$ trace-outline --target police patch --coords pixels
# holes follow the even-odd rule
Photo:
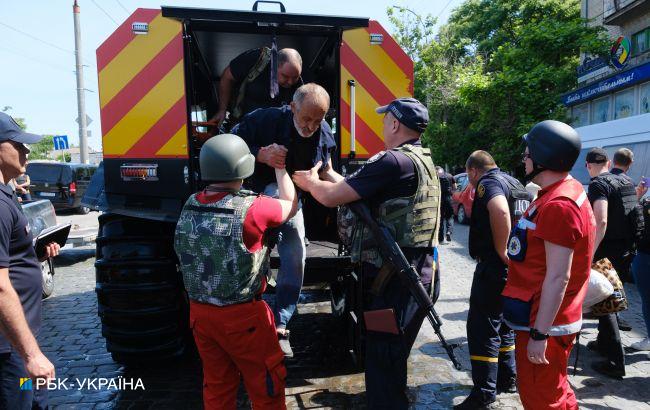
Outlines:
[[[484,196],[485,192],[485,187],[481,184],[479,184],[477,190],[478,197],[481,198]]]
[[[521,251],[522,248],[521,243],[518,237],[514,236],[510,239],[508,246],[508,254],[514,256],[518,256]]]
[[[375,162],[385,156],[386,152],[387,151],[380,151],[380,152],[374,155],[370,158],[368,159],[366,163],[371,163]]]

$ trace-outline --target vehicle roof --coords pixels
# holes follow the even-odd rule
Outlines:
[[[188,19],[200,21],[217,21],[226,22],[255,23],[265,23],[270,24],[275,23],[287,25],[303,25],[327,27],[346,29],[360,27],[367,27],[370,19],[362,17],[332,16],[305,14],[267,11],[235,10],[214,9],[191,7],[161,6],[163,17],[182,19]]]
[[[76,163],[68,162],[64,163],[52,160],[32,160],[34,161],[29,161],[27,165],[34,164],[41,164],[57,166],[64,166],[73,168],[90,167],[97,167],[97,165],[93,164],[88,164]]]

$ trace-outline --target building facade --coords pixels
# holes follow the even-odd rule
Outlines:
[[[606,59],[582,55],[581,64],[578,69],[578,88],[564,95],[563,102],[567,106],[570,119],[575,128],[650,113],[650,0],[582,0],[582,16],[589,19],[589,25],[602,25],[607,31],[612,41],[610,57]]]

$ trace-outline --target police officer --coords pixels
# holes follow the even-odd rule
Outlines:
[[[508,277],[503,293],[504,320],[515,332],[515,350],[517,373],[517,386],[524,409],[578,409],[577,400],[568,382],[567,363],[576,335],[582,325],[582,304],[586,294],[591,265],[595,231],[595,220],[584,187],[569,174],[581,150],[580,136],[569,125],[549,119],[535,125],[524,138],[526,146],[523,159],[527,178],[541,187],[537,198],[524,213],[513,229],[508,244]]]
[[[586,167],[592,179],[589,185],[588,196],[593,209],[597,224],[594,262],[604,258],[608,258],[621,278],[630,278],[631,266],[635,253],[635,242],[638,230],[642,229],[642,213],[638,206],[635,185],[625,173],[633,161],[632,153],[629,149],[623,148],[617,151],[614,157],[614,167],[608,172],[610,163],[606,151],[601,148],[594,148],[586,155]],[[607,360],[593,363],[592,367],[599,373],[615,378],[619,378],[625,376],[625,363],[624,352],[619,331],[621,327],[617,315],[613,313],[599,317],[598,335],[597,340],[588,343],[588,348],[597,351],[606,356]]]
[[[436,166],[436,168],[440,182],[441,194],[441,226],[440,226],[438,239],[440,244],[444,243],[445,239],[450,243],[453,229],[453,217],[452,194],[456,189],[456,184],[452,175],[448,174],[441,166]]]
[[[469,396],[454,409],[473,409],[488,408],[496,399],[497,392],[516,392],[516,372],[514,360],[514,333],[503,321],[501,293],[505,285],[507,274],[507,243],[511,227],[523,213],[530,203],[531,197],[519,181],[500,170],[492,157],[488,152],[480,150],[472,153],[466,161],[466,170],[470,183],[477,188],[472,208],[472,214],[469,237],[469,253],[478,262],[473,279],[467,323],[467,334],[474,386]]]
[[[283,354],[278,343],[273,315],[269,307],[261,298],[266,285],[266,276],[269,270],[269,251],[266,245],[266,231],[283,223],[295,213],[297,206],[295,189],[285,169],[275,171],[279,192],[279,199],[261,196],[241,189],[244,178],[253,174],[255,159],[242,139],[232,134],[224,134],[209,139],[201,148],[199,160],[202,180],[209,184],[204,190],[191,196],[183,207],[176,229],[174,246],[179,260],[184,283],[190,300],[190,324],[203,365],[204,383],[204,405],[206,409],[235,408],[237,392],[241,375],[254,408],[285,409],[284,391],[286,373]]]
[[[434,273],[433,252],[437,239],[440,191],[438,177],[428,149],[422,147],[420,137],[428,123],[428,110],[418,101],[412,98],[400,98],[376,110],[383,116],[383,133],[386,149],[369,159],[363,167],[345,179],[337,174],[335,182],[318,179],[319,164],[309,171],[298,171],[293,176],[294,182],[325,206],[334,207],[361,199],[365,200],[378,220],[395,232],[395,239],[409,261],[416,267],[426,288],[430,288]],[[377,320],[370,322],[366,312],[366,384],[368,407],[372,409],[408,409],[408,399],[406,393],[407,359],[426,313],[419,309],[415,300],[397,276],[382,269],[383,261],[366,228],[358,225],[353,234],[351,254],[353,262],[361,264],[366,297],[365,306]]]

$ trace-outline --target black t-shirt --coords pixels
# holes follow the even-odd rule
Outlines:
[[[19,297],[28,324],[33,334],[37,336],[40,330],[41,323],[42,287],[42,273],[33,246],[33,238],[27,220],[15,199],[15,195],[10,187],[0,183],[0,268],[8,268],[11,283]],[[0,333],[0,353],[12,352],[12,347],[4,335]]]
[[[270,62],[259,75],[252,82],[247,84],[244,98],[242,104],[242,116],[259,108],[278,107],[288,104],[292,101],[293,93],[297,87],[287,88],[279,87],[279,95],[274,98],[270,97]],[[255,66],[261,55],[262,49],[258,48],[246,51],[235,58],[230,62],[230,69],[232,74],[236,81],[235,87],[231,101],[231,105],[234,106],[241,83]]]
[[[495,168],[488,171],[482,176],[477,185],[475,197],[472,206],[472,216],[470,224],[469,249],[470,255],[474,258],[480,258],[486,260],[492,260],[496,261],[500,260],[499,256],[494,248],[493,237],[491,229],[489,212],[487,206],[488,202],[495,197],[500,195],[509,198],[510,194],[508,187],[501,183],[494,175],[497,174],[504,178],[513,178],[499,170],[499,168]]]
[[[411,159],[401,152],[394,150],[380,152],[371,158],[359,169],[354,173],[346,177],[347,184],[353,188],[361,198],[367,200],[371,208],[375,208],[383,202],[395,198],[412,196],[416,192],[418,184],[418,177],[415,165]],[[423,284],[431,284],[433,272],[433,250],[424,248],[414,248],[412,249],[402,249],[407,258],[416,268],[420,267],[419,271]],[[421,145],[421,140],[412,140],[404,144]],[[363,270],[374,270],[373,266],[366,264]],[[371,276],[377,272],[369,272]]]
[[[451,199],[452,193],[453,177],[449,174],[445,172],[441,176],[439,174],[441,195],[443,199]]]

